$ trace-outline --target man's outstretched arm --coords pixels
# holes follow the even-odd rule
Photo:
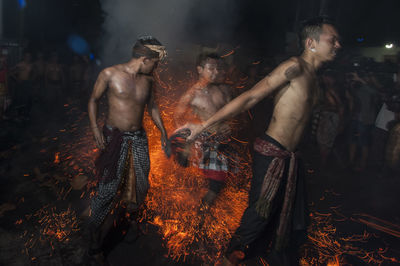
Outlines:
[[[109,70],[106,69],[101,72],[98,77],[95,84],[91,95],[88,104],[88,111],[90,122],[90,126],[94,135],[97,147],[104,150],[104,137],[97,124],[97,116],[98,102],[101,97],[105,91],[107,87],[108,80],[110,75]]]
[[[302,71],[301,65],[299,64],[298,59],[293,58],[286,61],[281,64],[267,76],[256,84],[253,88],[243,93],[227,104],[206,121],[198,125],[194,125],[184,126],[178,130],[185,128],[189,128],[191,130],[191,134],[187,140],[189,141],[193,140],[203,131],[210,127],[251,108],[264,98],[276,90],[284,86],[293,79],[299,76]]]

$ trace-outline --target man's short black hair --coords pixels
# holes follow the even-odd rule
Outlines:
[[[324,24],[335,26],[335,25],[334,21],[330,18],[325,16],[321,16],[313,18],[307,20],[303,22],[299,31],[299,36],[300,46],[303,50],[305,47],[305,42],[307,38],[310,38],[319,41],[319,38],[322,33],[322,28]]]
[[[132,49],[132,57],[135,58],[145,57],[148,58],[159,58],[159,53],[150,49],[144,45],[153,45],[162,46],[162,44],[155,38],[151,36],[141,36],[143,37],[139,37]]]
[[[204,67],[204,66],[207,62],[208,58],[209,59],[221,60],[222,59],[220,55],[217,53],[201,53],[198,57],[196,61],[196,66],[199,66]]]

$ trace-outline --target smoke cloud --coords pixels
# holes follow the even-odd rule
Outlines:
[[[151,35],[155,37],[162,43],[167,46],[169,52],[178,47],[182,47],[183,44],[193,43],[202,44],[200,39],[211,40],[218,40],[218,38],[226,38],[233,33],[233,28],[237,8],[235,2],[231,0],[222,0],[216,1],[204,0],[102,0],[101,1],[102,8],[105,13],[104,32],[104,37],[100,45],[102,49],[101,57],[104,65],[109,65],[125,61],[130,58],[131,49],[138,36]]]

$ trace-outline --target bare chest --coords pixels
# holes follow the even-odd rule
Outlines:
[[[23,63],[25,64],[21,64],[19,68],[20,74],[30,74],[30,73],[32,70],[32,64],[27,64]]]
[[[140,78],[126,77],[122,77],[118,76],[114,77],[109,85],[109,96],[125,101],[131,101],[137,103],[145,103],[148,99],[150,95],[150,83],[147,81]]]
[[[228,102],[226,95],[220,90],[217,88],[209,88],[205,89],[202,89],[197,91],[191,103],[192,106],[198,109],[211,110],[218,110]]]

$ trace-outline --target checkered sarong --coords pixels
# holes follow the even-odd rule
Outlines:
[[[100,226],[107,215],[118,201],[117,197],[118,191],[124,190],[126,175],[126,167],[130,151],[133,157],[133,162],[136,179],[136,194],[137,204],[139,205],[143,203],[147,194],[149,187],[148,175],[150,170],[150,163],[148,149],[148,143],[146,133],[143,129],[132,132],[122,132],[118,136],[122,137],[118,161],[117,163],[115,177],[111,174],[109,168],[105,168],[102,172],[104,178],[100,178],[97,190],[97,195],[92,199],[91,206],[91,211],[90,222],[96,226]],[[107,145],[112,141],[112,134],[105,134],[105,137]],[[104,132],[116,130],[109,126],[105,126]],[[112,176],[115,178],[107,178],[107,176]]]
[[[228,147],[229,140],[227,137],[219,135],[213,135],[208,132],[204,132],[206,133],[202,133],[196,142],[195,146],[199,147],[202,153],[198,166],[201,169],[227,172],[229,169],[229,159],[225,152]]]

